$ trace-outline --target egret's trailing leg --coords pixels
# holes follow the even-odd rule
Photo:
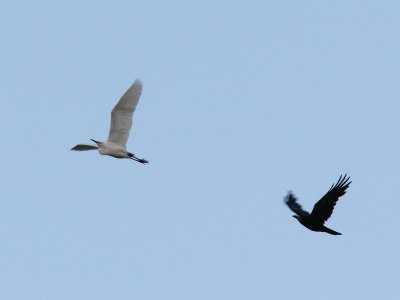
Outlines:
[[[128,152],[129,158],[138,162],[143,163],[141,164],[146,164],[150,162],[148,161],[147,160],[142,158],[143,159],[138,158],[133,154]]]

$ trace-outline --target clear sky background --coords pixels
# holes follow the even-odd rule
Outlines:
[[[399,163],[400,75],[400,1],[172,1],[5,1],[0,8],[0,60],[1,96],[0,125],[2,129],[0,223],[0,299],[141,299],[145,300],[298,299],[400,299]],[[69,150],[74,144],[107,139],[111,108],[136,78],[141,78],[144,86],[128,144],[129,151],[149,160],[149,165],[101,156],[96,152],[73,152]],[[340,236],[311,232],[297,222],[282,200],[289,189],[294,192],[305,209],[309,210],[343,173],[349,174],[353,182],[345,196],[338,203],[327,226],[344,234]]]

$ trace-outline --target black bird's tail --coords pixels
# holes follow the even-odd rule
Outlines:
[[[334,235],[342,235],[342,234],[331,229],[324,226],[323,231],[324,232]]]

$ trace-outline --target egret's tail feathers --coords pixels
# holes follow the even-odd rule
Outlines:
[[[83,144],[79,144],[70,149],[76,151],[81,151],[94,150],[98,149],[98,147],[94,145]]]

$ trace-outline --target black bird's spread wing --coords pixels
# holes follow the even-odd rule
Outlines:
[[[347,173],[342,179],[342,174],[336,184],[333,184],[327,193],[315,204],[311,214],[314,220],[323,224],[329,219],[332,214],[335,205],[339,198],[345,194],[347,189],[351,183],[351,181],[349,182],[350,177],[346,177]]]
[[[307,211],[303,210],[301,206],[297,201],[297,200],[294,195],[290,192],[288,192],[288,194],[285,198],[285,202],[292,211],[301,217],[308,216],[309,216],[309,213]]]

